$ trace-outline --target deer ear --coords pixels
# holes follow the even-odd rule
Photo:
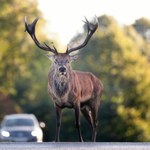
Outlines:
[[[70,56],[70,58],[71,62],[77,60],[79,58],[78,55],[74,55]]]
[[[46,55],[50,60],[54,60],[54,55],[46,54]]]

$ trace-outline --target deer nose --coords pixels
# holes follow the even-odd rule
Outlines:
[[[66,68],[64,67],[60,67],[59,70],[61,72],[65,72],[66,70]]]

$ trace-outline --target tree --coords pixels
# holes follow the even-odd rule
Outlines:
[[[142,54],[146,55],[148,57],[149,63],[150,61],[150,43],[149,45],[150,41],[150,20],[149,20],[145,18],[141,18],[137,20],[136,20],[134,24],[132,25],[137,32],[139,34],[136,34],[137,36],[138,37],[134,38],[136,41],[141,50]],[[127,32],[133,37],[131,34],[132,33],[134,32],[131,32],[131,33]],[[144,40],[141,40],[142,37]]]
[[[146,36],[148,35],[146,35],[150,29],[150,21],[148,19],[144,18],[139,18],[141,19],[136,20],[134,24],[133,25],[133,26],[138,33],[144,38],[148,38]]]
[[[14,80],[20,76],[27,76],[28,73],[26,69],[25,63],[26,63],[33,58],[31,58],[32,54],[31,56],[32,51],[28,52],[28,49],[31,49],[32,45],[29,41],[25,35],[24,30],[24,25],[23,21],[25,16],[28,15],[39,15],[38,11],[36,8],[36,4],[34,1],[30,1],[28,0],[20,3],[20,1],[18,0],[13,0],[7,1],[3,0],[1,1],[0,12],[0,30],[1,34],[0,45],[1,45],[0,50],[0,71],[1,69],[0,76],[0,80],[1,84],[0,87],[0,91],[1,91],[7,95],[8,94],[13,94],[16,92],[13,86],[14,86]]]
[[[105,89],[101,104],[100,115],[100,124],[98,136],[98,141],[150,141],[150,136],[146,133],[149,133],[149,119],[148,117],[150,113],[149,110],[150,104],[149,100],[150,78],[149,80],[150,72],[150,65],[146,55],[143,55],[141,51],[141,46],[146,46],[146,42],[140,36],[131,26],[125,27],[120,27],[112,17],[104,16],[99,17],[100,28],[96,35],[92,39],[88,46],[81,51],[82,60],[77,62],[76,66],[80,67],[83,70],[91,71],[101,79],[104,85]],[[140,44],[135,41],[139,40]]]
[[[33,113],[37,116],[39,120],[48,122],[51,118],[51,106],[49,98],[47,92],[47,74],[49,66],[48,60],[44,55],[45,53],[40,50],[36,47],[31,39],[28,34],[24,32],[24,18],[26,15],[31,23],[37,16],[41,18],[36,28],[38,32],[37,35],[41,40],[41,41],[45,41],[46,37],[41,30],[44,26],[44,20],[43,20],[40,12],[37,8],[37,4],[35,0],[28,0],[20,2],[19,0],[2,0],[0,7],[0,31],[1,35],[0,42],[0,87],[1,98],[0,101],[2,102],[5,100],[7,100],[9,104],[7,109],[13,110],[9,112],[4,111],[4,112],[0,114],[1,118],[5,115],[11,112],[12,113],[20,112],[29,113]]]

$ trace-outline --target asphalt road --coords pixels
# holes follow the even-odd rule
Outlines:
[[[73,142],[61,142],[59,143],[48,142],[44,143],[0,143],[0,150],[150,150],[150,143],[116,143],[105,143],[97,142],[93,143],[87,142],[83,143]]]

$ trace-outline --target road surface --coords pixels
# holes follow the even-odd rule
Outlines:
[[[93,143],[89,142],[82,143],[74,142],[61,142],[57,143],[53,142],[46,142],[44,143],[0,143],[0,150],[150,150],[150,143],[123,143],[125,142],[119,143],[105,143],[97,142]]]

